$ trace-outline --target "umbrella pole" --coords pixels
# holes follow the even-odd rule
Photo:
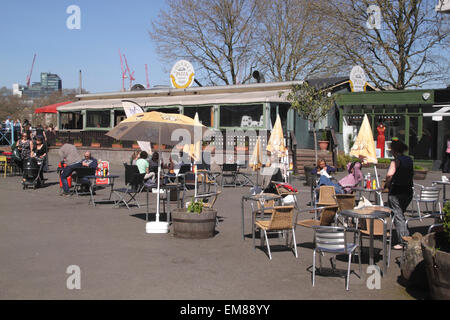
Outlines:
[[[194,193],[196,199],[197,196],[197,186],[198,180],[197,171],[197,167],[194,163],[195,177],[195,191]]]
[[[157,197],[157,204],[156,221],[152,222],[147,222],[146,227],[146,232],[149,233],[168,233],[168,229],[169,223],[167,222],[161,222],[159,221],[160,209],[160,181],[161,163],[162,159],[161,158],[161,152],[159,149],[159,159],[158,170]],[[160,146],[161,136],[161,128],[159,128],[159,144]]]
[[[379,181],[378,173],[377,171],[377,167],[374,163],[375,178],[376,177],[377,188],[380,188],[381,187]],[[378,193],[380,204],[382,206],[383,206],[383,202],[381,192]]]

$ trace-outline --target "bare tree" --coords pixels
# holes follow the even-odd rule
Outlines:
[[[190,60],[200,67],[201,75],[212,84],[233,84],[246,82],[251,76],[249,70],[241,70],[245,67],[251,68],[255,60],[252,54],[254,43],[253,33],[255,26],[254,20],[255,0],[167,0],[167,9],[161,10],[156,20],[152,22],[151,38],[158,44],[158,54],[169,63],[173,63],[175,59],[185,59]]]
[[[427,0],[337,0],[321,6],[321,10],[333,24],[335,27],[330,34],[330,40],[336,53],[350,62],[361,66],[366,72],[371,81],[379,88],[404,89],[410,87],[418,87],[433,81],[445,79],[448,69],[448,47],[443,46],[449,33],[448,28],[442,28],[444,16],[434,11],[435,1]],[[379,7],[381,22],[379,26],[368,24],[369,18],[373,18],[368,11],[370,4]]]
[[[328,42],[328,36],[334,26],[324,19],[321,11],[316,9],[319,1],[297,0],[258,0],[257,5],[257,12],[256,16],[258,27],[256,33],[258,62],[274,81],[290,81],[318,75],[335,75],[343,65],[332,52]]]

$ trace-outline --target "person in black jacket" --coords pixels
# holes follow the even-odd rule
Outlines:
[[[403,249],[402,238],[410,235],[406,225],[406,220],[404,214],[413,197],[413,177],[414,173],[413,166],[413,162],[412,158],[402,154],[409,149],[402,141],[393,141],[391,144],[391,151],[395,159],[391,163],[386,176],[385,188],[389,188],[388,199],[388,206],[392,209],[394,216],[394,223],[397,234],[397,238],[400,243],[392,247],[397,250]]]

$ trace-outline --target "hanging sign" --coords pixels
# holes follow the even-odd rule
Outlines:
[[[189,61],[183,60],[179,60],[181,61],[176,62],[171,71],[170,76],[171,84],[173,88],[182,89],[188,88],[193,84],[194,80],[194,69],[192,65]]]
[[[364,70],[359,66],[354,66],[351,71],[350,76],[350,80],[351,88],[352,92],[361,92],[365,91],[366,81],[366,76]]]

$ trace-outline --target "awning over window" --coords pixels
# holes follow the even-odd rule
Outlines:
[[[424,113],[423,116],[426,117],[432,117],[432,120],[435,121],[442,121],[443,119],[443,117],[450,116],[450,105],[435,105],[432,107],[440,108],[440,109],[432,113]]]
[[[57,113],[57,107],[65,105],[72,103],[72,101],[65,101],[67,102],[63,102],[50,105],[34,109],[34,113]]]

